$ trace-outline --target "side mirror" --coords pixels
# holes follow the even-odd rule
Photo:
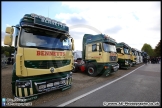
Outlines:
[[[72,49],[73,51],[74,49],[74,40],[75,39],[71,38],[72,46],[71,45]]]
[[[121,55],[122,53],[124,56],[123,48],[120,48]]]
[[[11,46],[12,45],[12,41],[13,37],[10,33],[10,35],[5,35],[4,41],[4,45],[7,45]]]
[[[7,33],[11,35],[12,35],[14,31],[14,28],[12,27],[7,27],[6,29],[6,33]]]
[[[17,47],[13,48],[16,50],[14,51],[17,51]]]

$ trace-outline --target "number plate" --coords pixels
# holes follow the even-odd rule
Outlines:
[[[54,86],[60,85],[59,84],[59,82],[54,82]]]
[[[43,89],[46,88],[46,85],[41,85],[40,84],[39,89]]]
[[[52,87],[53,85],[53,83],[49,83],[48,82],[47,87]]]

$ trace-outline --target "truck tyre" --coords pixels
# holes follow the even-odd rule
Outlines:
[[[73,68],[72,72],[77,73],[78,69],[78,65],[76,64],[74,64],[74,68]]]
[[[119,69],[121,69],[122,68],[120,63],[119,65]]]
[[[90,64],[89,64],[87,68],[87,71],[88,75],[93,76],[94,77],[98,75],[97,70],[97,69],[94,65]]]

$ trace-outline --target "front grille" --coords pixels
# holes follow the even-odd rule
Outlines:
[[[49,69],[51,67],[57,68],[65,66],[70,64],[70,60],[40,60],[38,61],[25,61],[25,67],[30,68],[45,69]]]
[[[115,56],[110,56],[110,61],[116,61],[117,57]]]

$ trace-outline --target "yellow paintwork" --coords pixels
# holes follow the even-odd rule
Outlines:
[[[4,40],[4,45],[8,45],[11,46],[12,44],[13,35],[9,34],[11,35],[6,34],[8,35],[5,35]]]
[[[72,51],[66,51],[68,50],[62,51],[55,50],[54,52],[64,52],[65,54],[65,56],[37,56],[37,51],[42,51],[41,49],[33,48],[23,48],[19,47],[17,52],[16,59],[16,75],[19,77],[32,76],[46,74],[53,74],[50,71],[51,66],[49,69],[42,69],[26,68],[24,65],[24,59],[25,61],[30,60],[71,60],[71,61],[70,65],[64,66],[65,67],[56,68],[54,69],[54,73],[68,71],[72,70],[73,65],[72,64],[74,60],[73,59]],[[46,51],[54,51],[52,50],[43,50]]]
[[[118,58],[117,59],[116,57],[116,61],[110,61],[110,53],[106,52],[103,51],[103,49],[100,53],[99,51],[99,47],[97,45],[97,51],[93,52],[92,51],[92,44],[87,44],[86,47],[86,52],[87,52],[85,56],[85,59],[88,60],[94,60],[94,58],[97,62],[98,63],[102,63],[113,62],[117,62]],[[116,56],[117,57],[117,53]]]
[[[30,88],[30,95],[33,95],[33,88]]]
[[[24,92],[25,96],[28,96],[27,88],[24,88]]]
[[[14,28],[12,27],[6,27],[6,33],[10,34],[11,36],[13,34],[14,30]]]
[[[33,95],[33,88],[28,88],[30,89],[26,88],[18,88],[16,85],[15,87],[16,93],[15,91],[16,95],[16,96],[21,97],[23,97],[23,95],[22,91],[24,90],[25,97],[26,96]],[[29,93],[28,95],[28,91],[29,89]],[[18,91],[18,95],[17,93]]]
[[[130,53],[131,53],[131,60],[135,62],[136,62],[135,57],[136,59],[136,56],[132,54],[132,50]]]
[[[22,97],[22,88],[18,88],[19,93],[19,97]]]
[[[131,56],[130,55],[124,54],[123,48],[121,48],[121,53],[117,53],[118,54],[118,58],[120,58],[120,59],[131,59]],[[122,55],[121,53],[123,53]],[[124,55],[123,54],[124,54]]]

